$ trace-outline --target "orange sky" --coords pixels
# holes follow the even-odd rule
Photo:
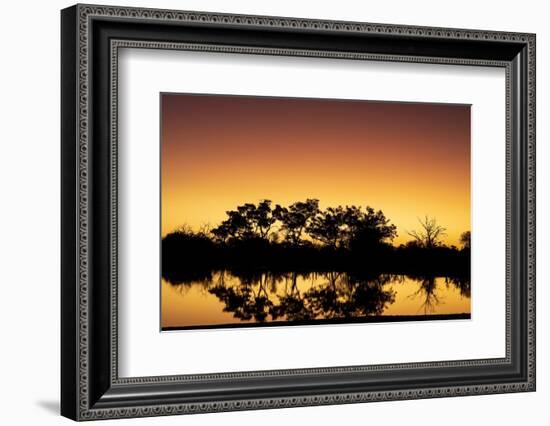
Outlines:
[[[204,224],[217,225],[225,218],[225,212],[247,202],[258,203],[262,198],[285,205],[308,198],[319,198],[321,207],[351,204],[381,209],[398,229],[397,244],[411,239],[405,231],[418,228],[417,217],[434,216],[447,230],[446,243],[457,244],[460,233],[470,229],[470,107],[465,105],[430,104],[207,95],[161,94],[162,236],[185,223],[196,229]]]

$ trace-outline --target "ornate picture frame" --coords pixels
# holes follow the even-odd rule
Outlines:
[[[62,89],[62,109],[61,134],[62,182],[61,383],[61,414],[74,420],[86,420],[272,408],[516,392],[535,391],[535,34],[315,20],[87,5],[77,5],[61,11]],[[317,368],[142,377],[118,377],[118,243],[117,126],[118,50],[129,47],[139,49],[186,50],[264,55],[502,67],[506,72],[506,246],[506,328],[505,357],[449,361],[343,366],[335,365]]]

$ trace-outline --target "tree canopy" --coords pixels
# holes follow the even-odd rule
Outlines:
[[[346,206],[328,207],[324,210],[319,207],[319,199],[308,199],[294,203],[286,207],[277,204],[273,209],[271,200],[264,199],[257,204],[247,203],[239,206],[234,210],[226,211],[227,218],[218,226],[210,231],[215,238],[223,242],[234,240],[259,239],[267,240],[274,229],[281,233],[285,242],[292,245],[299,245],[314,241],[322,245],[332,248],[356,246],[368,247],[392,241],[397,235],[396,226],[390,223],[381,210],[376,211],[368,206],[364,209],[356,205]]]

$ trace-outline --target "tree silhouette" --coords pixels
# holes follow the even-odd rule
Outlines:
[[[460,242],[462,245],[464,249],[470,249],[471,245],[471,232],[469,231],[464,231],[460,236]]]
[[[328,207],[325,211],[319,211],[317,215],[313,217],[307,231],[312,238],[332,248],[341,247],[345,247],[359,249],[371,249],[379,245],[388,240],[391,241],[397,234],[396,228],[385,216],[382,211],[376,211],[367,205],[365,212],[358,206],[339,206],[335,208]]]
[[[248,203],[238,206],[236,210],[226,212],[228,219],[222,222],[218,227],[213,229],[211,232],[215,237],[224,242],[229,238],[242,239],[256,238],[267,239],[270,229],[277,219],[273,214],[270,200],[262,200],[256,205],[252,203]]]
[[[200,232],[196,233],[186,226],[182,226],[176,231],[165,236],[162,240],[161,251],[162,249],[162,276],[172,283],[177,283],[186,282],[211,276],[211,270],[213,266],[217,266],[218,257],[216,244],[207,235]]]
[[[302,243],[302,235],[312,220],[319,213],[319,200],[315,199],[308,199],[304,202],[298,202],[291,204],[288,208],[277,205],[273,211],[273,216],[277,218],[282,224],[281,229],[284,235],[286,241],[297,246]]]
[[[367,205],[365,213],[358,207],[352,206],[346,208],[345,215],[345,222],[348,228],[349,236],[349,248],[357,250],[371,250],[387,241],[392,241],[397,235],[397,230],[396,226],[390,223],[381,210],[377,211]]]
[[[438,225],[435,218],[431,218],[426,215],[424,219],[418,219],[418,220],[422,228],[418,231],[412,231],[406,232],[411,236],[412,236],[418,245],[428,249],[432,249],[441,245],[441,237],[445,235],[446,228]]]
[[[223,242],[225,242],[230,238],[243,238],[250,237],[252,233],[252,228],[244,215],[238,210],[236,211],[226,211],[228,218],[217,227],[211,230],[211,233],[218,239]]]
[[[345,230],[344,228],[346,224],[345,219],[345,211],[341,206],[335,207],[337,208],[330,207],[323,211],[319,211],[317,215],[311,219],[311,221],[307,229],[308,234],[314,239],[326,245],[331,248],[336,248],[339,242],[341,242]]]
[[[261,200],[256,207],[252,204],[248,204],[247,217],[252,226],[254,235],[264,239],[266,239],[272,226],[277,219],[273,214],[271,207],[271,200]]]

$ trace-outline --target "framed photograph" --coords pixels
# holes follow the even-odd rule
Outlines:
[[[77,5],[61,11],[62,85],[62,342],[61,413],[74,420],[86,420],[529,391],[535,391],[535,35],[487,31],[85,5]]]

